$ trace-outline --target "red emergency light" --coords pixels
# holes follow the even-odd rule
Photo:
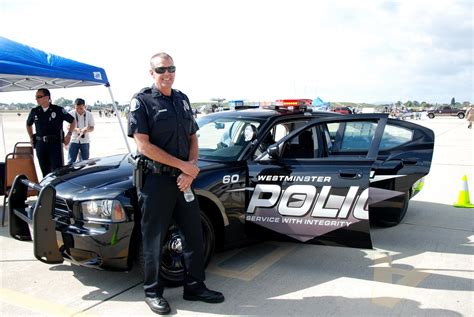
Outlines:
[[[275,109],[296,110],[304,110],[312,104],[312,100],[310,99],[279,99],[274,102],[273,105]]]
[[[311,106],[312,102],[312,100],[310,99],[279,99],[281,100],[276,100],[276,103],[283,106]]]

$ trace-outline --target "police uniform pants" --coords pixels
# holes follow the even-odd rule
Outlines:
[[[62,143],[58,142],[49,142],[37,141],[35,147],[36,153],[41,170],[42,171],[43,177],[58,168],[63,166],[63,162]]]
[[[186,202],[183,194],[177,186],[177,178],[167,174],[158,175],[148,172],[145,178],[143,187],[139,194],[139,199],[142,215],[141,224],[144,260],[144,288],[146,297],[154,297],[163,295],[164,286],[160,276],[160,266],[162,245],[172,218],[184,236],[183,243],[183,254],[187,275],[186,280],[205,281],[203,251],[203,241],[199,207],[196,198],[191,202]]]

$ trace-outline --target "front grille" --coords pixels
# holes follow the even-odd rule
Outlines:
[[[58,197],[56,197],[54,215],[58,217],[62,217],[66,216],[68,217],[72,216],[72,211],[67,202],[64,198]]]

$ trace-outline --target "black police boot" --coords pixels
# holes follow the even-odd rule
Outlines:
[[[158,297],[147,297],[146,296],[145,301],[153,312],[158,314],[163,315],[170,313],[171,310],[169,305],[166,299],[160,296],[156,296]]]
[[[222,293],[208,289],[203,282],[195,282],[191,284],[187,284],[184,286],[183,299],[191,301],[202,301],[208,303],[219,303],[223,302],[225,298]]]

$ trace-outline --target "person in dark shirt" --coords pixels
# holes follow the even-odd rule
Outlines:
[[[183,254],[185,261],[186,275],[183,296],[185,300],[202,301],[210,303],[219,303],[224,301],[224,296],[219,292],[209,290],[204,283],[205,277],[204,269],[203,240],[198,202],[192,194],[191,185],[200,170],[197,165],[198,153],[197,124],[194,119],[189,99],[185,94],[172,88],[174,81],[176,68],[173,59],[167,53],[158,53],[150,59],[151,68],[150,72],[155,84],[138,92],[131,101],[129,119],[128,136],[134,138],[138,150],[145,158],[148,165],[154,167],[145,173],[143,186],[138,192],[142,215],[141,222],[144,262],[144,279],[145,301],[154,313],[165,314],[170,313],[170,306],[163,296],[164,284],[160,277],[161,253],[162,245],[172,219],[174,219],[184,236]]]
[[[71,139],[72,132],[76,126],[75,118],[69,114],[65,109],[51,103],[51,97],[49,89],[38,89],[35,96],[38,106],[31,110],[26,122],[26,129],[29,135],[31,143],[35,149],[38,160],[43,176],[64,165],[63,160],[62,144],[68,145]],[[64,136],[63,129],[63,121],[69,122],[70,124],[68,133]],[[35,127],[35,133],[33,133],[33,123]]]

